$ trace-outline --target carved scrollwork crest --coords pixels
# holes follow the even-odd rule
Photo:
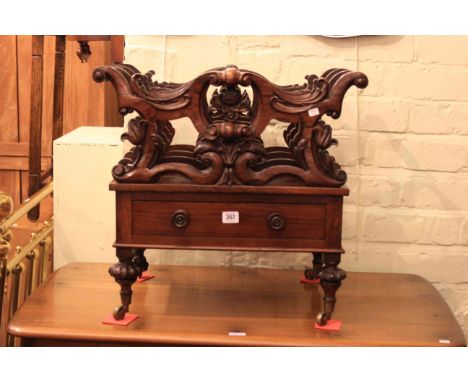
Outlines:
[[[121,113],[137,111],[140,116],[129,121],[128,132],[122,136],[135,145],[113,169],[113,177],[120,182],[148,183],[153,182],[189,182],[197,184],[242,185],[294,184],[305,186],[340,187],[346,182],[346,174],[328,152],[330,147],[338,143],[332,136],[332,128],[321,119],[324,114],[336,119],[340,116],[344,95],[351,85],[364,89],[369,81],[364,74],[343,69],[331,69],[320,75],[307,75],[305,84],[281,86],[272,83],[258,73],[238,68],[232,65],[207,71],[191,81],[184,83],[157,82],[153,79],[154,71],[143,74],[128,63],[96,68],[93,75],[96,81],[110,80],[117,89]],[[170,121],[187,116],[193,123],[199,135],[195,145],[180,145],[172,144],[175,131]],[[261,138],[262,133],[272,119],[288,123],[288,127],[284,132],[285,147],[265,147]],[[216,87],[210,99],[206,99],[210,86]],[[250,87],[251,95],[241,87]]]
[[[214,141],[203,136],[200,136],[194,149],[195,156],[200,160],[209,153],[216,153],[222,161],[223,165],[223,170],[219,178],[215,183],[219,185],[240,185],[244,183],[238,178],[235,170],[235,166],[240,157],[244,155],[249,155],[251,158],[249,164],[253,165],[261,162],[265,159],[266,152],[261,138],[241,139],[229,142],[224,142],[219,138]]]

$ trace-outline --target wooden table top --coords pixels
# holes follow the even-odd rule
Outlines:
[[[318,285],[300,283],[301,270],[285,270],[175,266],[150,266],[150,272],[156,274],[156,278],[140,283],[135,283],[131,312],[139,314],[139,318],[127,327],[100,324],[120,302],[118,286],[107,273],[108,264],[74,263],[61,268],[43,285],[35,291],[31,297],[16,313],[9,325],[9,332],[31,345],[94,345],[111,344],[188,345],[347,346],[466,346],[465,338],[449,307],[434,287],[426,280],[416,275],[372,273],[349,273],[337,295],[338,300],[334,316],[343,322],[341,332],[325,332],[314,329],[314,319],[322,304]],[[242,337],[228,335],[235,331],[247,333]]]

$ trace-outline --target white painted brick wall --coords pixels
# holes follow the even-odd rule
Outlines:
[[[279,84],[301,83],[306,74],[319,74],[332,66],[364,71],[369,76],[369,87],[363,90],[352,89],[347,95],[341,119],[330,122],[340,143],[332,152],[348,173],[351,195],[345,200],[343,242],[346,251],[342,267],[351,271],[405,272],[419,274],[434,283],[453,310],[468,335],[468,36],[367,36],[345,39],[303,36],[126,36],[126,61],[144,70],[155,69],[157,80],[185,82],[207,69],[232,64],[260,72]],[[190,251],[190,255],[181,251],[154,251],[149,260],[157,263],[256,266],[280,268],[302,268],[311,261],[309,254],[300,254]],[[273,143],[281,139],[281,126],[276,125],[267,129],[266,141]],[[177,139],[193,139],[193,135]]]

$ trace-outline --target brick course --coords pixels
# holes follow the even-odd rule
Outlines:
[[[331,150],[349,174],[350,197],[345,199],[343,245],[346,250],[342,267],[351,271],[403,272],[419,274],[434,283],[453,310],[468,335],[468,66],[468,36],[366,36],[342,39],[308,36],[191,36],[143,37],[126,36],[126,61],[146,70],[154,67],[158,81],[187,81],[206,69],[231,64],[257,71],[280,84],[301,83],[306,74],[320,74],[332,66],[364,71],[369,76],[369,87],[363,90],[352,89],[347,95],[341,119],[328,121],[333,127],[340,144]],[[312,260],[309,254],[274,253],[216,252],[191,251],[190,257],[178,251],[153,251],[149,260],[162,263],[289,268],[302,268]],[[282,124],[273,123],[266,131],[268,143],[281,143]]]

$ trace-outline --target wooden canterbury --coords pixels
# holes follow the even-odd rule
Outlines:
[[[130,141],[134,146],[114,168],[110,189],[116,192],[117,234],[115,245],[119,262],[108,269],[121,288],[121,305],[114,312],[114,317],[119,320],[128,312],[132,294],[132,284],[149,267],[143,253],[146,248],[213,249],[272,251],[307,251],[313,253],[313,267],[304,271],[307,279],[319,278],[324,292],[324,307],[317,317],[318,325],[324,325],[331,317],[336,301],[335,295],[347,273],[338,267],[343,251],[341,244],[343,197],[350,192],[345,186],[346,174],[326,149],[338,143],[332,136],[332,128],[321,118],[326,115],[336,119],[340,116],[343,98],[350,85],[366,88],[368,81],[364,74],[343,69],[330,69],[321,76],[307,75],[304,85],[278,86],[257,73],[231,66],[209,70],[189,82],[180,84],[152,81],[153,71],[143,74],[127,63],[96,68],[93,76],[96,81],[110,80],[117,91],[121,114],[137,111],[138,116],[129,121],[128,132],[121,137]],[[199,134],[195,145],[171,145],[175,132],[171,121],[183,117],[189,117]],[[260,135],[272,120],[289,123],[284,131],[285,147],[265,147]],[[223,223],[223,214],[230,213],[234,223]],[[209,100],[207,95],[211,86],[215,88]],[[251,88],[252,100],[245,88]]]

